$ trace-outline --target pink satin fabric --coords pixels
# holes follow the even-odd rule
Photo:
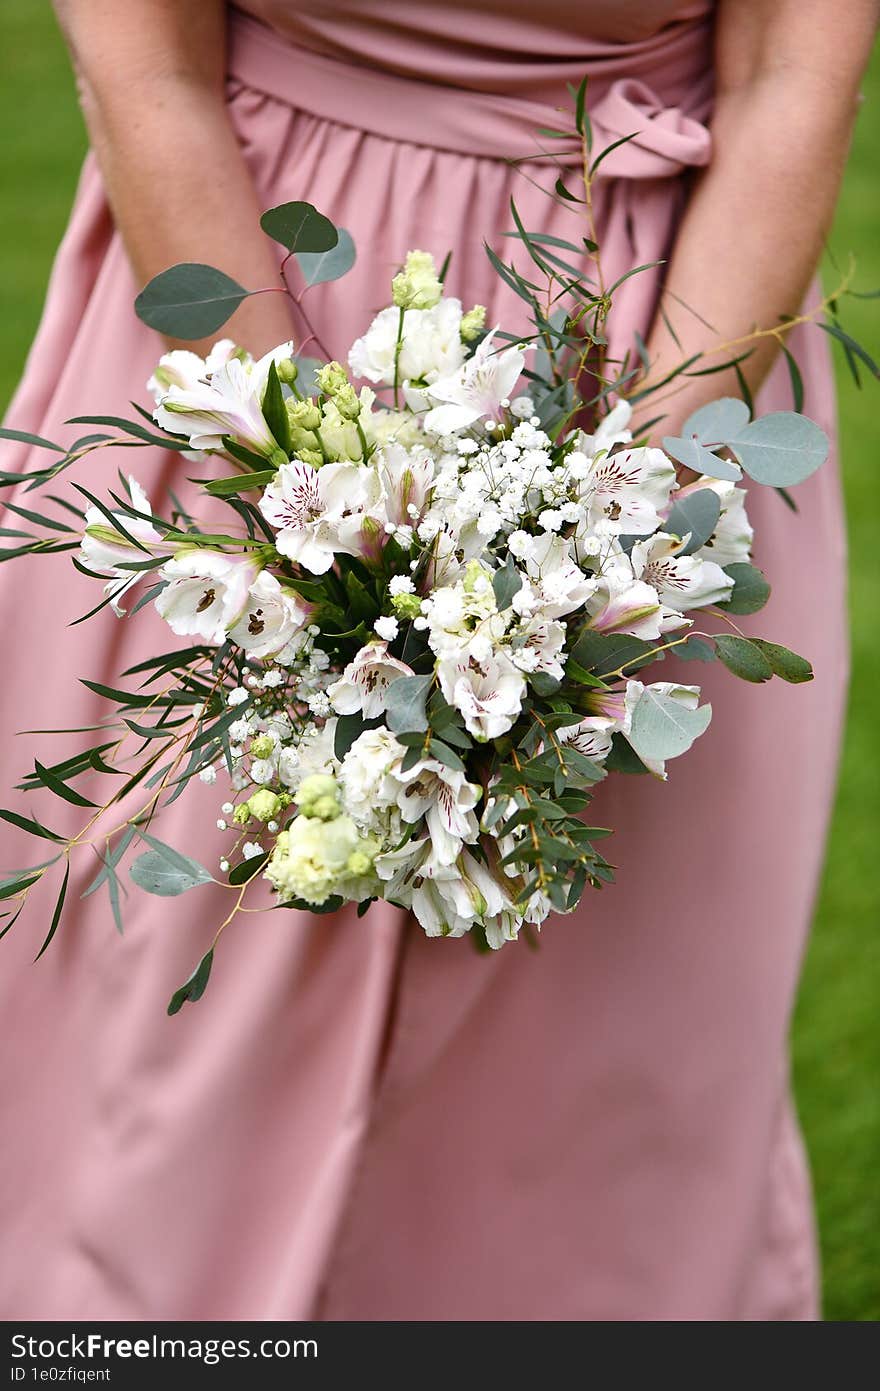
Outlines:
[[[464,942],[432,941],[390,907],[323,920],[279,910],[241,919],[225,933],[205,1000],[168,1021],[162,1011],[229,909],[226,894],[208,885],[174,901],[130,892],[121,940],[102,894],[79,901],[97,863],[75,865],[69,919],[40,965],[31,965],[53,907],[48,892],[4,941],[0,1308],[6,1318],[649,1319],[811,1319],[817,1315],[809,1178],[789,1100],[786,1035],[832,795],[845,680],[844,548],[837,474],[831,465],[799,489],[797,518],[771,493],[753,497],[758,557],[775,585],[770,607],[747,627],[806,652],[818,670],[812,686],[751,689],[710,668],[669,664],[668,678],[703,682],[715,710],[712,730],[664,783],[615,777],[598,794],[594,818],[619,828],[610,848],[620,882],[546,927],[537,954],[520,944],[481,958]],[[264,206],[307,197],[354,233],[359,261],[349,278],[313,291],[310,312],[333,353],[341,355],[383,301],[383,286],[409,246],[454,253],[451,278],[464,300],[487,303],[491,318],[517,324],[521,306],[489,270],[481,238],[505,250],[512,193],[528,225],[565,237],[578,219],[509,167],[570,77],[592,72],[591,109],[602,131],[641,134],[608,163],[596,203],[610,274],[667,254],[686,191],[681,171],[706,163],[710,26],[703,5],[662,6],[664,25],[652,36],[647,4],[634,42],[590,41],[590,5],[548,7],[548,34],[571,16],[571,52],[539,39],[541,24],[524,5],[461,12],[451,36],[448,6],[353,3],[260,7],[278,28],[233,15],[229,51],[229,111]],[[8,424],[70,439],[69,415],[131,411],[161,346],[132,314],[135,286],[90,156],[52,278],[43,321]],[[153,614],[63,627],[95,602],[95,587],[62,556],[0,570],[0,625],[17,643],[3,682],[2,786],[63,749],[49,735],[13,739],[11,731],[95,722],[108,708],[75,679],[113,680],[169,637]],[[213,867],[225,843],[214,827],[221,781],[170,807],[162,835]],[[120,466],[134,472],[159,503],[189,470],[176,458],[122,450],[86,459],[78,476],[100,492]],[[819,334],[798,341],[810,412],[833,431],[833,397]],[[618,308],[620,333],[647,332],[658,282],[642,275],[627,283]],[[4,863],[38,859],[32,845],[3,828]],[[53,828],[79,825],[76,810],[38,805]],[[784,371],[767,384],[764,408],[788,405]],[[7,447],[3,467],[36,466],[37,456]]]

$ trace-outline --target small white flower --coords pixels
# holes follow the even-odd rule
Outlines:
[[[393,597],[400,594],[415,592],[415,587],[413,581],[409,576],[401,575],[394,575],[389,582],[389,594]]]
[[[233,708],[244,703],[249,697],[248,691],[243,686],[239,686],[232,689],[229,693],[227,699],[227,704]]]
[[[225,819],[219,818],[216,823],[217,829],[224,832],[227,828],[227,823]]]
[[[206,784],[213,784],[216,780],[217,775],[214,767],[209,766],[200,770],[198,775],[200,780]]]
[[[283,684],[286,678],[283,672],[277,669],[272,669],[264,675],[262,684],[265,689],[269,689],[276,688]]]
[[[399,623],[396,617],[390,616],[380,616],[374,624],[374,629],[378,636],[387,642],[391,642],[398,636],[399,628]]]
[[[254,858],[263,854],[265,849],[257,842],[246,842],[242,847],[243,856],[247,860]]]

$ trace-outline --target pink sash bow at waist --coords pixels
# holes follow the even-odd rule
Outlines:
[[[230,11],[227,68],[229,77],[280,102],[324,120],[355,127],[387,139],[496,160],[527,158],[532,162],[578,167],[582,153],[576,141],[552,140],[537,133],[542,128],[558,128],[561,115],[552,107],[534,101],[410,79],[393,73],[332,58],[301,47],[260,22],[234,9]],[[621,76],[613,81],[591,80],[588,106],[593,132],[593,157],[623,136],[635,137],[611,152],[598,171],[603,178],[663,179],[709,163],[712,139],[704,121],[709,106],[707,84],[701,81],[694,99],[694,115],[664,103],[642,79]]]

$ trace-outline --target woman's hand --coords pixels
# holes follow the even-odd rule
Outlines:
[[[647,344],[652,365],[648,378],[656,382],[683,360],[702,351],[709,366],[716,345],[741,339],[757,328],[775,328],[783,314],[797,315],[815,269],[832,219],[857,109],[859,84],[870,53],[880,11],[877,0],[719,0],[716,39],[716,97],[712,128],[714,157],[696,187],[678,233],[665,284],[663,308],[678,340],[677,344],[660,315]],[[662,432],[672,433],[697,406],[724,393],[739,394],[733,371],[704,378],[680,377],[641,405],[643,414],[666,412]],[[752,389],[761,383],[778,348],[771,337],[760,340],[742,369]],[[716,360],[728,360],[737,353],[727,351]]]
[[[87,128],[105,181],[110,205],[140,286],[177,261],[199,261],[218,267],[251,289],[278,284],[278,269],[270,241],[260,232],[257,195],[226,111],[224,94],[226,3],[218,0],[54,0],[71,51]],[[271,294],[245,301],[223,331],[258,355],[292,335],[289,305],[284,296]],[[186,344],[199,352],[208,344]]]

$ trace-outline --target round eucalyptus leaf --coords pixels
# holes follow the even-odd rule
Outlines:
[[[174,852],[174,859],[156,849],[149,849],[138,857],[131,866],[130,873],[135,883],[148,892],[160,896],[177,896],[201,884],[212,882],[212,875],[197,862]]]
[[[725,397],[709,403],[695,411],[688,419],[683,428],[682,435],[695,437],[702,443],[708,445],[726,444],[748,424],[750,417],[749,407],[741,399],[733,397]]]
[[[250,293],[229,276],[213,267],[198,263],[183,263],[174,266],[154,277],[135,299],[135,312],[146,325],[169,337],[191,340],[209,336],[218,330]]]
[[[767,658],[757,645],[746,638],[725,634],[714,637],[717,654],[722,663],[737,677],[753,683],[761,683],[770,679],[773,674],[773,670]]]
[[[757,647],[766,659],[775,675],[790,683],[795,684],[811,681],[814,675],[810,662],[805,658],[785,647],[762,639],[752,639],[753,645]]]
[[[747,562],[736,562],[723,567],[726,574],[734,580],[734,588],[728,599],[717,606],[728,612],[741,615],[755,613],[764,607],[771,593],[771,587],[760,570]]]
[[[708,487],[689,494],[676,501],[664,526],[664,530],[682,538],[689,533],[690,539],[680,554],[690,555],[704,545],[713,535],[720,516],[720,500],[717,494]]]
[[[806,417],[793,412],[775,412],[751,422],[729,441],[729,445],[750,477],[759,483],[776,487],[789,487],[808,478],[827,458],[829,447],[828,438],[818,425]]]
[[[345,228],[339,228],[336,245],[325,251],[313,252],[297,251],[297,260],[307,284],[311,286],[339,279],[352,269],[356,259],[355,245],[351,235]]]
[[[681,437],[664,437],[662,441],[663,448],[673,459],[697,473],[728,481],[738,481],[743,476],[737,464],[720,458],[694,437]]]
[[[711,706],[707,705],[693,709],[672,698],[646,687],[637,701],[633,710],[629,740],[641,759],[655,762],[678,756],[689,749],[697,737],[705,731],[711,721]]]
[[[386,707],[386,723],[389,729],[395,733],[420,732],[427,730],[428,722],[426,711],[426,701],[434,677],[430,675],[414,675],[396,678],[389,686],[385,695]]]
[[[320,253],[329,251],[337,245],[338,233],[332,221],[307,202],[296,201],[283,204],[268,210],[261,216],[260,224],[265,233],[292,252],[301,253]]]

